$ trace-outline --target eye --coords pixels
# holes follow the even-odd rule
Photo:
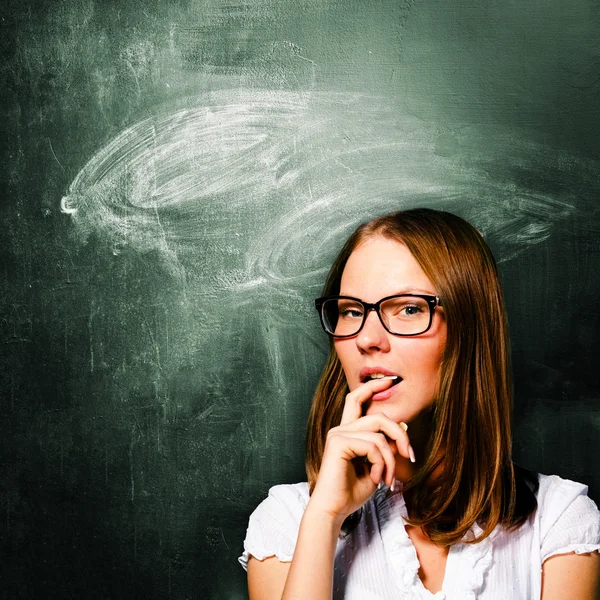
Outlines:
[[[416,305],[407,305],[402,308],[400,312],[409,317],[421,314],[423,312],[421,307]]]
[[[347,309],[341,309],[340,312],[340,316],[344,318],[362,318],[363,314],[361,310],[354,308],[349,308]]]
[[[363,315],[363,308],[361,305],[354,302],[340,302],[338,305],[338,309],[339,317],[343,319],[362,319]]]
[[[427,304],[423,299],[416,297],[405,297],[391,298],[381,307],[387,319],[391,319],[404,320],[404,321],[420,319],[425,315],[429,315],[429,308]]]

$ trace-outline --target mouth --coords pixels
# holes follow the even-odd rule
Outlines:
[[[393,387],[402,381],[402,377],[397,374],[390,371],[381,367],[365,367],[360,372],[359,376],[361,383],[365,383],[372,380],[377,379],[388,379],[392,380],[392,385],[389,387]]]
[[[371,381],[374,379],[392,379],[392,384],[388,389],[392,388],[397,385],[402,381],[402,377],[398,375],[367,375],[362,383],[367,383],[367,381]]]

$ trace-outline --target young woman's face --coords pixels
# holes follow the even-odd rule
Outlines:
[[[390,392],[377,395],[363,405],[363,414],[382,412],[395,421],[409,423],[432,405],[439,376],[439,368],[446,337],[446,324],[442,308],[436,307],[431,327],[426,333],[412,337],[402,337],[391,334],[384,328],[375,311],[370,311],[362,330],[355,337],[333,340],[351,392],[364,383],[361,372],[365,367],[381,368],[384,374],[394,374],[401,377],[401,382],[390,388]],[[386,296],[408,293],[439,295],[434,287],[406,246],[396,241],[379,236],[368,239],[353,251],[346,264],[341,280],[340,295],[351,296],[373,304]]]

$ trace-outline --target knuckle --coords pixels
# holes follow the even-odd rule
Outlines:
[[[369,424],[370,423],[378,425],[381,421],[380,416],[381,418],[382,413],[375,413],[364,417],[369,420]]]
[[[335,435],[328,436],[325,443],[325,450],[329,449],[334,448],[338,445],[339,436]]]
[[[330,447],[334,447],[338,445],[341,436],[333,435],[327,439],[326,445]]]
[[[356,398],[356,390],[352,391],[349,391],[347,395],[346,393],[345,399],[348,400],[352,400]]]
[[[376,413],[368,417],[371,418],[371,422],[373,426],[377,427],[382,430],[389,430],[390,426],[390,423],[394,423],[387,416],[382,413]]]
[[[382,426],[396,425],[396,423],[386,415],[383,413],[378,413],[378,421]]]

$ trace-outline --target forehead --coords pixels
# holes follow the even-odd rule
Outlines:
[[[433,285],[407,247],[400,242],[379,236],[368,239],[356,248],[350,256],[343,271],[340,288],[340,294],[357,297],[368,302],[374,302],[386,296],[409,292],[435,294],[436,292]]]

